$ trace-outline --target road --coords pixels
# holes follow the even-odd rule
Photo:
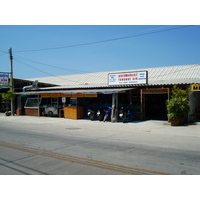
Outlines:
[[[134,175],[140,174],[145,175],[154,174],[158,175],[167,174],[182,175],[200,175],[200,148],[199,144],[200,140],[200,125],[191,125],[180,127],[172,127],[165,121],[151,121],[127,123],[117,123],[82,120],[74,120],[58,118],[19,116],[9,116],[11,117],[0,116],[0,164],[1,162],[0,174],[4,175],[9,174],[38,174],[45,175],[49,174],[64,175]]]

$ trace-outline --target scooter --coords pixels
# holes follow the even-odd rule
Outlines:
[[[131,111],[130,107],[125,107],[127,108],[121,107],[121,110],[119,112],[119,118],[121,118],[123,123],[124,123],[128,122],[126,121],[129,120],[133,121],[134,117]]]
[[[103,107],[100,107],[97,111],[97,118],[100,120],[98,121],[103,121],[105,114]]]
[[[97,117],[97,111],[89,109],[87,110],[87,114],[91,121],[95,120]]]
[[[104,111],[105,113],[104,120],[103,118],[104,123],[108,118],[112,117],[111,116],[112,107],[111,106],[107,106]]]

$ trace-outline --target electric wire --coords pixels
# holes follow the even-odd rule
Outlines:
[[[43,72],[41,73],[46,74],[50,76],[55,77],[62,80],[67,80],[73,83],[76,83],[85,84],[85,82],[83,82],[76,80],[77,81],[69,79],[68,79],[65,74],[65,77],[59,76],[55,76],[55,75],[42,70],[32,66],[28,64],[23,61],[22,62],[19,58],[15,58],[15,61],[25,66],[35,70],[38,71]],[[69,84],[68,86],[70,86]]]
[[[29,59],[23,57],[15,54],[15,56],[16,56],[22,59],[35,63],[42,65],[43,65],[54,68],[59,69],[66,71],[71,71],[76,73],[77,72],[90,73],[92,73],[88,71],[76,70],[71,69],[57,66],[47,64],[36,61]],[[159,78],[159,77],[168,75],[180,72],[186,70],[184,69],[180,70],[178,70],[167,73],[160,75],[155,76],[155,75],[152,77],[150,78]],[[55,76],[51,74],[44,71],[38,69],[34,67],[31,67],[36,69],[34,70],[37,70],[52,76]],[[101,76],[100,74],[96,75],[94,73],[93,77],[96,76],[100,77]],[[193,66],[192,67],[193,68],[199,65],[200,64],[196,64]],[[132,70],[127,70],[130,71],[134,71],[134,69]],[[61,76],[57,76],[55,77],[59,77]],[[120,71],[122,70],[117,70]],[[191,68],[191,66],[189,67]]]
[[[0,52],[4,53],[8,53],[8,52],[1,50],[0,51]]]
[[[126,36],[131,36],[129,35],[137,34],[142,32],[146,32],[150,31],[155,30],[166,28],[166,25],[165,27],[161,27],[150,29],[148,29],[140,31],[136,31],[126,34],[118,35],[110,37],[109,39],[112,39],[117,37],[118,38]],[[108,38],[100,38],[102,39],[98,39],[101,40],[108,40]],[[57,47],[48,47],[51,48],[56,48],[60,45],[55,46]],[[85,42],[81,42],[84,43],[89,43],[89,41]],[[171,26],[167,26],[169,27],[173,26],[172,24]],[[91,40],[91,42],[95,42],[93,41]],[[61,48],[63,46],[62,44]],[[43,48],[46,49],[48,48]],[[74,45],[73,43],[72,45]],[[64,46],[66,46],[65,44]],[[43,49],[42,47],[41,49]],[[17,50],[16,52],[18,52]]]
[[[80,75],[81,73],[88,74],[92,72],[80,70],[76,70],[62,67],[51,65],[43,63],[29,59],[23,57],[18,55],[14,54],[14,61],[17,55],[18,61],[22,64],[23,60],[31,62],[42,65],[49,67],[58,69],[63,70],[69,72],[69,71],[75,73],[77,73],[77,71]],[[55,75],[48,73],[42,70],[35,67],[33,67],[25,63],[23,63],[26,67],[26,65],[29,67],[41,72],[45,74],[66,80],[66,78],[61,78],[62,75],[55,76]],[[92,76],[96,78],[96,79],[100,79],[100,78],[104,77],[104,75],[100,73],[96,74],[94,72]],[[71,81],[76,83],[77,83],[77,82],[81,84],[85,84],[85,82],[75,81]],[[67,75],[63,75],[65,76],[67,76]]]
[[[0,56],[3,56],[9,53],[3,53],[5,54],[0,54]]]
[[[18,58],[14,60],[17,61],[17,62],[26,66],[37,71],[39,71],[43,73],[57,78],[63,80],[67,80],[73,83],[72,84],[72,85],[67,84],[69,85],[67,86],[72,86],[73,84],[74,83],[85,84],[85,82],[79,81],[77,80],[75,81],[67,78],[67,75],[64,75],[64,77],[62,76],[56,76],[52,74],[37,68],[25,63]],[[186,69],[191,68],[189,69],[194,68],[200,64],[196,64],[193,66],[189,66],[186,68],[177,70],[162,74],[163,75],[159,75],[150,77],[151,79],[154,78],[154,79],[156,78],[160,78],[162,76],[171,75],[169,74],[179,73],[186,70]],[[98,76],[99,78],[99,74],[97,75],[93,74],[93,78],[94,76]],[[105,77],[105,74],[102,74],[103,77]],[[126,70],[129,71],[135,71],[133,70]],[[116,73],[119,72],[121,71],[117,71]],[[148,69],[148,68],[146,69],[147,71]],[[140,69],[143,70],[144,70],[144,69]],[[114,73],[116,72],[112,72]]]
[[[193,26],[194,25],[189,25],[185,26],[177,27],[170,28],[166,30],[158,30],[151,32],[144,33],[138,34],[136,34],[128,36],[121,37],[108,39],[96,41],[83,43],[77,44],[68,45],[64,46],[56,47],[45,48],[37,49],[24,50],[20,50],[16,51],[15,49],[15,52],[27,52],[42,51],[53,50],[67,48],[78,47],[83,46],[96,44],[108,42],[119,40],[131,38],[141,36],[157,33],[168,31],[179,29],[186,28]]]
[[[30,59],[24,57],[14,54],[14,57],[16,57],[16,56],[21,59],[34,63],[41,65],[42,65],[53,68],[62,70],[70,72],[77,73],[77,72],[80,73],[90,73],[89,71],[79,70],[68,68],[57,66],[44,63]]]
[[[1,53],[4,53],[0,55],[1,56],[8,54],[8,52],[0,50]]]
[[[77,73],[77,72],[88,73],[92,73],[90,72],[81,70],[77,70],[51,65],[44,63],[36,61],[14,54],[15,58],[15,59],[18,63],[20,63],[28,67],[36,70],[48,75],[56,77],[52,74],[37,68],[32,66],[28,64],[23,62],[22,60],[24,60],[46,66],[58,69],[72,72]],[[80,46],[93,44],[97,44],[98,43],[111,41],[121,39],[125,39],[127,38],[139,36],[143,35],[156,33],[165,31],[177,29],[184,28],[192,26],[193,25],[190,25],[188,26],[175,27],[165,30],[159,30],[158,32],[158,29],[162,29],[163,27],[156,28],[157,30],[153,32],[140,34],[136,35],[127,36],[123,37],[104,40],[93,42],[86,43],[74,45],[67,46],[57,47],[56,48],[64,48]],[[150,29],[142,31],[140,31],[134,33],[138,33],[154,30],[156,29]],[[0,52],[4,52],[5,53],[1,55],[9,54],[7,53],[9,52],[2,51],[0,49]],[[45,50],[56,49],[54,48],[49,48],[45,49],[43,49],[41,50]],[[63,78],[59,76],[55,76],[57,77],[61,79],[67,80],[65,79],[67,78]],[[78,81],[74,81],[70,80],[70,81],[75,82],[80,82]],[[16,55],[19,58],[16,60]],[[14,51],[17,52],[23,52],[21,51]],[[40,49],[38,50],[40,51],[41,49]],[[30,51],[29,49],[28,51]],[[32,49],[31,51],[33,51]],[[36,51],[35,49],[34,51]],[[84,84],[83,82],[82,84]]]

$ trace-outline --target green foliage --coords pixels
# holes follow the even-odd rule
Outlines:
[[[1,93],[2,99],[2,103],[6,103],[7,105],[6,109],[8,112],[8,105],[9,101],[13,100],[15,97],[15,93],[12,91],[10,90],[4,93]]]
[[[184,118],[187,114],[189,110],[188,94],[187,90],[183,90],[179,88],[176,87],[178,86],[174,86],[172,90],[172,94],[171,99],[166,101],[167,108],[168,118],[173,120],[175,119],[179,119]]]

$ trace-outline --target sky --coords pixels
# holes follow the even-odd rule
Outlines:
[[[0,72],[10,72],[9,48],[12,48],[13,58],[13,62],[14,78],[26,79],[31,78],[54,76],[75,74],[96,72],[122,70],[132,70],[155,67],[172,66],[179,65],[196,64],[200,64],[200,26],[198,25],[145,25],[0,25]]]
[[[142,0],[138,1],[128,0],[118,1],[120,0],[75,0],[71,1],[67,0],[17,0],[1,1],[0,24],[0,72],[10,72],[10,64],[8,50],[12,47],[13,55],[13,61],[14,77],[24,79],[73,74],[107,71],[122,70],[132,70],[152,67],[173,66],[177,65],[200,64],[200,44],[199,1],[195,0],[185,1],[178,1],[170,0],[166,1],[154,0]],[[146,180],[137,179],[135,187],[137,188],[135,196],[149,197],[149,193],[157,186],[161,191],[164,185],[169,187],[168,181],[173,184],[170,189],[174,190],[174,185],[176,185],[177,198],[180,198],[179,188],[187,188],[187,193],[184,197],[195,195],[191,180],[184,182],[174,178],[171,180],[155,181],[155,176],[151,179]],[[29,191],[36,183],[32,180],[25,184],[20,179],[10,180],[6,177],[3,191],[7,195],[10,183],[14,191],[14,196],[22,187]],[[130,180],[127,181],[123,179],[123,186],[119,184],[119,181],[115,181],[108,182],[115,187],[109,189],[111,198],[113,198],[113,189],[118,192],[116,194],[117,199],[125,194],[131,196],[127,191],[133,192],[127,189],[130,185]],[[98,183],[96,175],[95,181],[81,180],[75,180],[74,184],[81,183],[80,192],[80,199],[84,192],[88,190],[88,185],[94,192]],[[61,184],[57,184],[58,190],[53,184],[55,195],[42,193],[43,197],[51,199],[65,194],[60,191]],[[52,186],[53,183],[40,178],[39,182],[43,181],[47,189]],[[67,177],[66,183],[73,183],[75,177]],[[78,187],[70,187],[73,197]],[[142,193],[145,184],[145,189],[150,192]],[[181,28],[185,25],[195,25],[189,27]],[[63,181],[58,180],[53,177],[56,183]],[[106,194],[108,197],[108,190],[104,187]],[[160,199],[160,196],[156,197],[154,193],[154,199]],[[87,199],[93,199],[93,195],[89,198],[87,193]],[[107,177],[106,182],[111,181]],[[174,30],[164,31],[168,29]],[[115,189],[119,187],[119,191]],[[176,195],[173,191],[173,196]]]

